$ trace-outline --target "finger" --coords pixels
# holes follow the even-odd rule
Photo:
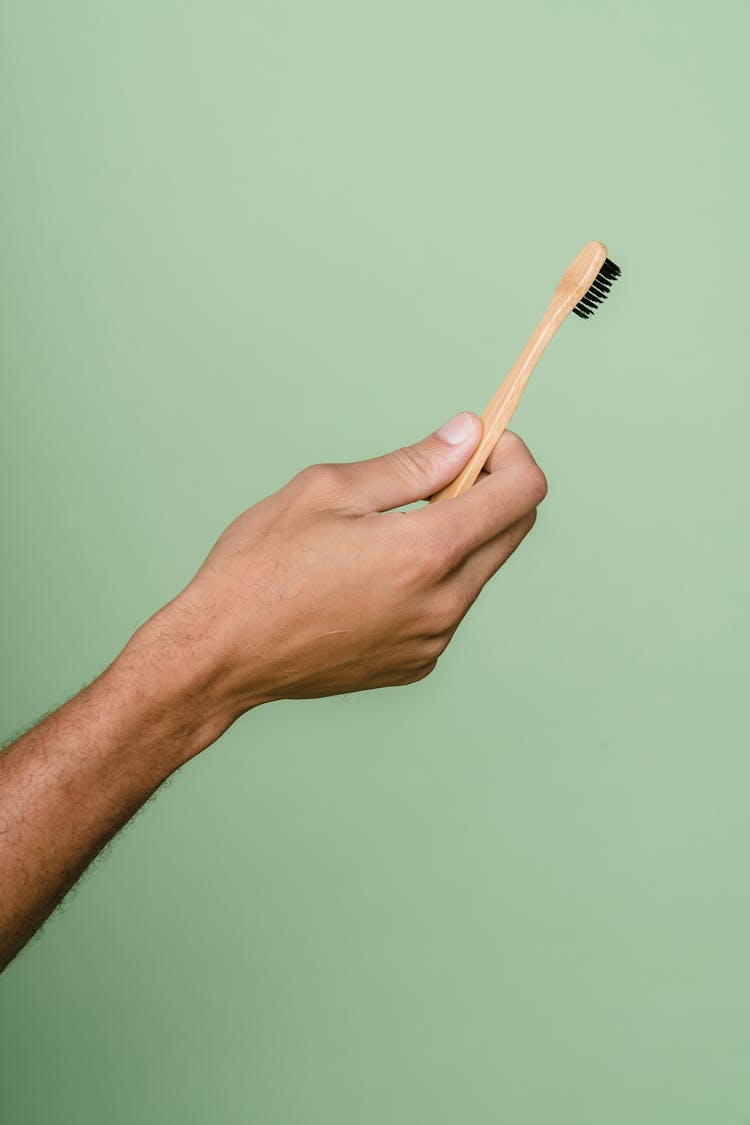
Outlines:
[[[521,460],[530,460],[536,464],[532,454],[520,436],[511,430],[505,430],[487,459],[484,466],[483,471],[490,474],[499,470],[514,462]]]
[[[480,478],[467,492],[457,497],[444,500],[413,513],[437,543],[441,544],[450,568],[456,566],[481,546],[507,530],[538,506],[546,495],[547,483],[543,473],[520,439],[510,433],[505,440],[502,454],[498,453],[496,467],[485,476]]]
[[[464,466],[478,444],[482,431],[480,422],[476,415],[463,411],[437,431],[421,441],[376,458],[338,467],[348,488],[353,506],[363,512],[384,511],[427,498],[454,479]]]
[[[472,602],[484,586],[506,562],[533,528],[537,517],[537,510],[533,509],[510,527],[472,553],[454,572],[465,591],[467,599]]]

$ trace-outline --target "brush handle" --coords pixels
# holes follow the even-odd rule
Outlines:
[[[466,491],[473,485],[515,411],[524,389],[535,366],[552,337],[567,315],[588,292],[607,257],[607,248],[602,242],[592,241],[586,244],[569,266],[554,292],[551,302],[521,353],[482,416],[483,434],[476,450],[460,474],[448,485],[433,495],[431,501],[455,497]]]
[[[466,491],[474,484],[487,460],[507,426],[519,402],[524,389],[540,357],[569,310],[556,294],[510,371],[482,415],[483,434],[474,453],[460,474],[449,484],[432,496],[430,502],[455,497]]]

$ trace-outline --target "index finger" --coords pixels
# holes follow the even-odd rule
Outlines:
[[[506,431],[488,460],[485,472],[468,491],[458,497],[442,500],[415,513],[426,525],[431,524],[433,533],[444,542],[446,552],[455,565],[479,547],[510,527],[537,507],[546,496],[547,484],[544,474],[521,439],[511,431]]]

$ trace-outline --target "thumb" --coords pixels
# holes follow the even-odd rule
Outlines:
[[[404,447],[383,456],[353,464],[353,492],[366,511],[385,511],[416,501],[427,498],[454,479],[466,463],[478,444],[482,433],[482,424],[475,414],[463,412],[458,414],[434,433],[416,444]]]

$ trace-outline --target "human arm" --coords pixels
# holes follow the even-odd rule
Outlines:
[[[465,496],[402,513],[392,509],[429,496],[455,476],[478,443],[480,423],[473,415],[459,415],[451,442],[438,435],[374,461],[307,468],[278,492],[250,508],[226,529],[189,585],[137,631],[114,662],[95,681],[0,754],[0,968],[7,964],[64,896],[96,854],[170,774],[217,739],[243,712],[275,699],[313,697],[413,682],[429,674],[478,592],[530,530],[546,487],[543,475],[518,437],[505,435],[482,477]]]

